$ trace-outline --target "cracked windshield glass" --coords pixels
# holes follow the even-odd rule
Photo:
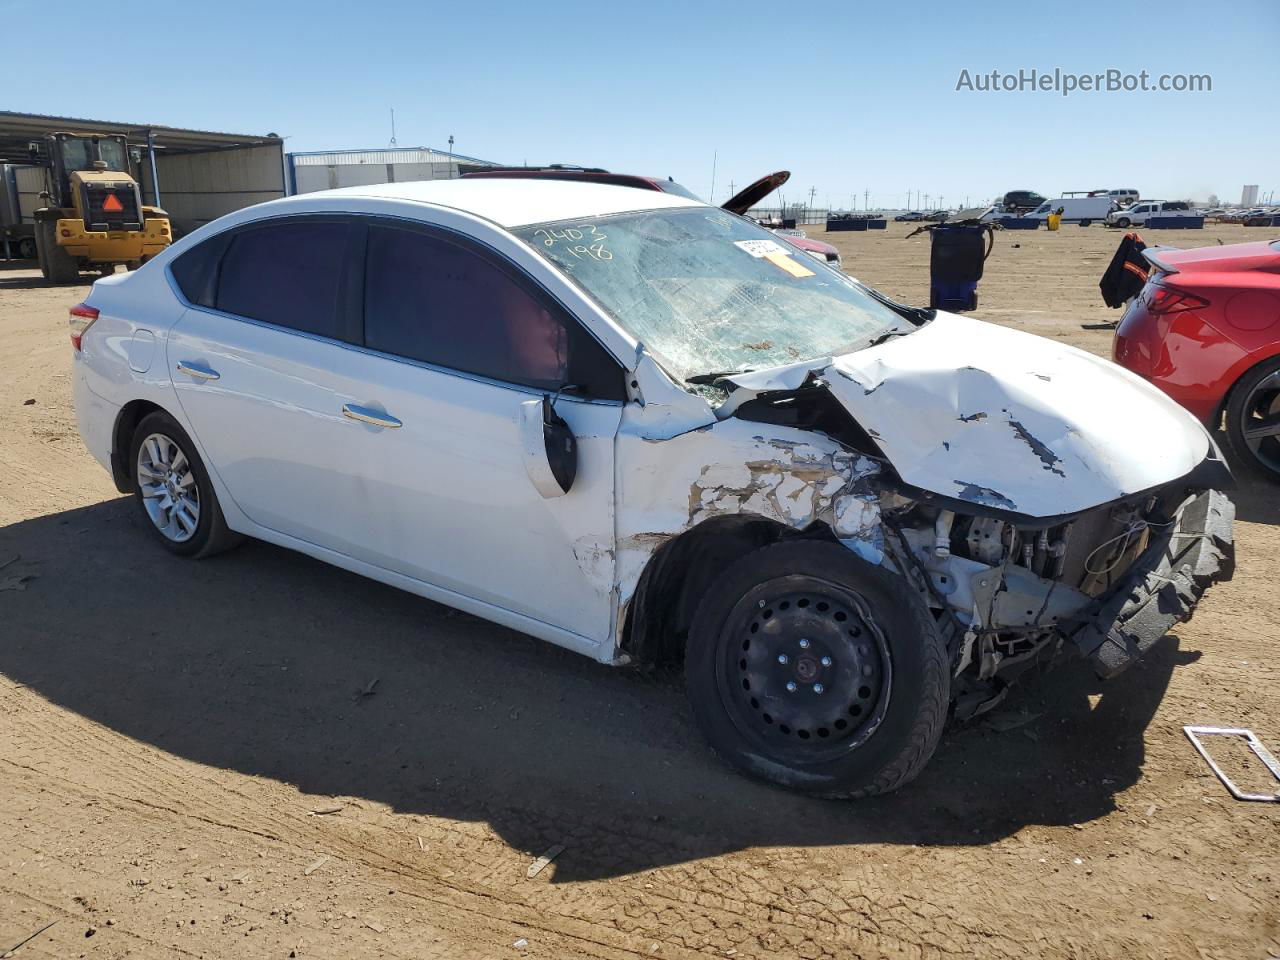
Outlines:
[[[682,379],[704,374],[758,369],[857,350],[891,327],[911,328],[909,322],[851,279],[743,218],[709,208],[678,208],[529,226],[513,231],[568,274],[675,375]]]

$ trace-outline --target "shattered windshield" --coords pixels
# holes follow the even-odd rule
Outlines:
[[[513,231],[570,276],[681,380],[701,374],[757,369],[848,352],[864,347],[881,332],[905,324],[903,317],[856,282],[742,218],[709,207],[667,209],[522,227]]]

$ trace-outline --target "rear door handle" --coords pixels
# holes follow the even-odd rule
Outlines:
[[[402,427],[402,421],[384,412],[352,404],[344,404],[342,408],[343,415],[350,419],[376,426],[392,429]]]
[[[191,377],[205,381],[214,381],[220,379],[220,374],[209,368],[199,364],[182,361],[179,361],[176,366],[177,371]]]

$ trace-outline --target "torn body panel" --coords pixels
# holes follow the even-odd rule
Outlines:
[[[1204,429],[1160,391],[1113,364],[1066,345],[969,318],[940,313],[932,321],[907,335],[837,358],[825,367],[801,363],[780,369],[783,375],[772,381],[767,370],[727,379],[736,387],[729,400],[736,405],[764,391],[794,388],[798,369],[822,376],[829,390],[875,442],[905,484],[949,498],[1032,517],[1050,517],[1073,513],[1169,482],[1190,472],[1211,449]]]

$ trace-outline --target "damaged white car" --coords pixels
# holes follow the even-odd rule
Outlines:
[[[371,186],[295,197],[251,207],[203,227],[135,272],[101,279],[71,317],[76,404],[82,437],[173,555],[206,556],[247,535],[282,545],[614,664],[683,660],[693,712],[715,750],[741,770],[819,796],[864,796],[900,787],[925,765],[948,717],[969,717],[998,701],[1018,675],[1063,653],[1086,657],[1104,677],[1119,672],[1191,611],[1207,586],[1232,574],[1231,478],[1204,428],[1163,394],[1111,363],[1056,343],[961,317],[903,306],[783,244],[748,220],[676,195],[563,181],[466,180]]]

